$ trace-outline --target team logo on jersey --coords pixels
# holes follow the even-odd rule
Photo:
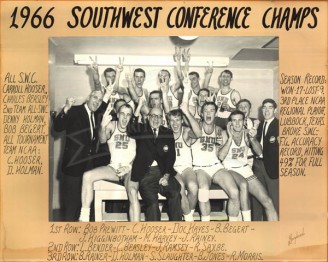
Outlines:
[[[270,143],[275,143],[276,139],[274,136],[271,136],[269,140]]]
[[[167,146],[169,145],[164,145],[163,150],[164,152],[168,152],[169,147]]]

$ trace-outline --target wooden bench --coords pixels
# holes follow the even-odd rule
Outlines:
[[[104,218],[109,216],[107,216],[105,210],[105,200],[128,200],[125,188],[121,184],[113,182],[109,182],[104,180],[101,180],[94,183],[95,198],[94,199],[95,217],[95,221],[127,221],[128,219],[127,214],[123,213],[110,213],[108,220]],[[229,198],[224,191],[220,187],[216,185],[212,185],[210,191],[210,199],[219,199],[226,200]],[[225,212],[215,212],[218,213],[225,213],[223,214],[212,214],[220,218],[216,220],[225,220],[226,216]],[[159,194],[158,196],[159,200],[166,200],[166,198]],[[141,200],[140,194],[138,193],[139,200]],[[167,217],[165,217],[161,220],[167,220]],[[142,215],[142,221],[144,218],[143,213]],[[199,214],[195,214],[196,217],[200,215]]]

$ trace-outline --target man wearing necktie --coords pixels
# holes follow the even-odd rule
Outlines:
[[[258,174],[263,174],[269,194],[272,199],[275,209],[279,215],[279,120],[275,116],[277,109],[277,103],[273,99],[267,98],[262,103],[262,112],[264,119],[260,124],[258,129],[257,138],[262,146],[263,150],[263,155],[254,162],[254,171]]]
[[[66,221],[78,221],[80,209],[81,209],[81,197],[82,177],[84,172],[94,168],[94,163],[98,138],[97,125],[99,116],[106,108],[106,103],[103,103],[103,92],[95,90],[88,96],[86,103],[77,106],[73,106],[75,101],[73,98],[68,98],[63,109],[56,117],[54,123],[54,130],[57,132],[66,131],[66,138],[62,164],[62,170],[64,174],[62,186],[64,219]]]
[[[180,185],[174,177],[177,174],[173,167],[176,158],[175,151],[175,142],[172,130],[167,128],[162,125],[163,117],[163,111],[159,108],[152,108],[145,123],[139,123],[138,119],[141,107],[146,103],[143,101],[139,102],[133,118],[131,118],[127,131],[128,135],[136,140],[137,147],[136,152],[136,156],[133,162],[131,174],[131,180],[135,182],[139,182],[139,192],[146,206],[146,210],[145,215],[146,221],[160,221],[161,217],[158,202],[158,194],[159,192],[168,199],[168,215],[170,221],[182,221]]]

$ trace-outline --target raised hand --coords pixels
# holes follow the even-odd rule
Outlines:
[[[65,115],[68,111],[74,104],[76,100],[76,99],[72,97],[68,97],[70,98],[67,98],[63,109],[65,113]]]
[[[190,52],[190,48],[186,49],[183,49],[182,56],[182,60],[183,62],[187,62],[189,63],[191,56]]]
[[[112,83],[111,79],[109,79],[109,84],[105,87],[104,88],[108,94],[109,95],[111,95],[114,90],[114,85],[115,87],[116,82]]]
[[[174,62],[177,62],[181,60],[181,47],[177,47],[176,45],[175,49],[175,53],[173,55]]]
[[[230,137],[232,137],[233,133],[233,129],[232,122],[229,121],[227,125],[227,129],[226,129],[229,136]]]
[[[120,58],[122,57],[119,57],[119,63],[116,67],[116,71],[118,72],[122,72],[124,68],[123,69],[124,57]]]
[[[214,102],[215,100],[215,93],[214,92],[210,92],[210,95],[204,99],[208,102]]]
[[[95,61],[90,55],[89,57],[92,63],[87,67],[91,70],[93,77],[94,80],[98,80],[100,79],[99,74],[99,72],[97,60],[97,56],[95,56]]]
[[[208,66],[205,67],[205,76],[210,75],[212,75],[213,71],[213,62],[212,60],[211,65],[209,61],[207,61]]]
[[[257,118],[255,121],[254,119],[253,125],[254,123],[253,127],[256,131],[257,130],[259,126],[260,122]]]
[[[110,114],[112,110],[111,103],[109,103],[107,107],[105,112],[104,112],[101,124],[102,127],[106,127],[112,120],[112,115]]]

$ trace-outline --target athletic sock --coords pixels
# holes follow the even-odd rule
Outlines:
[[[190,222],[194,221],[192,212],[188,213],[190,214],[184,215],[184,219],[186,222]]]
[[[241,211],[243,219],[243,221],[251,221],[251,210],[247,210],[245,211]]]
[[[210,221],[210,215],[206,216],[201,216],[201,221],[206,222]]]
[[[238,221],[243,221],[243,219],[242,212],[244,211],[239,211],[238,216]]]
[[[233,222],[237,222],[238,220],[238,216],[234,217],[233,216],[229,216],[229,221]]]
[[[90,218],[90,208],[84,208],[82,207],[80,212],[80,216],[79,221],[82,222],[89,222]]]

